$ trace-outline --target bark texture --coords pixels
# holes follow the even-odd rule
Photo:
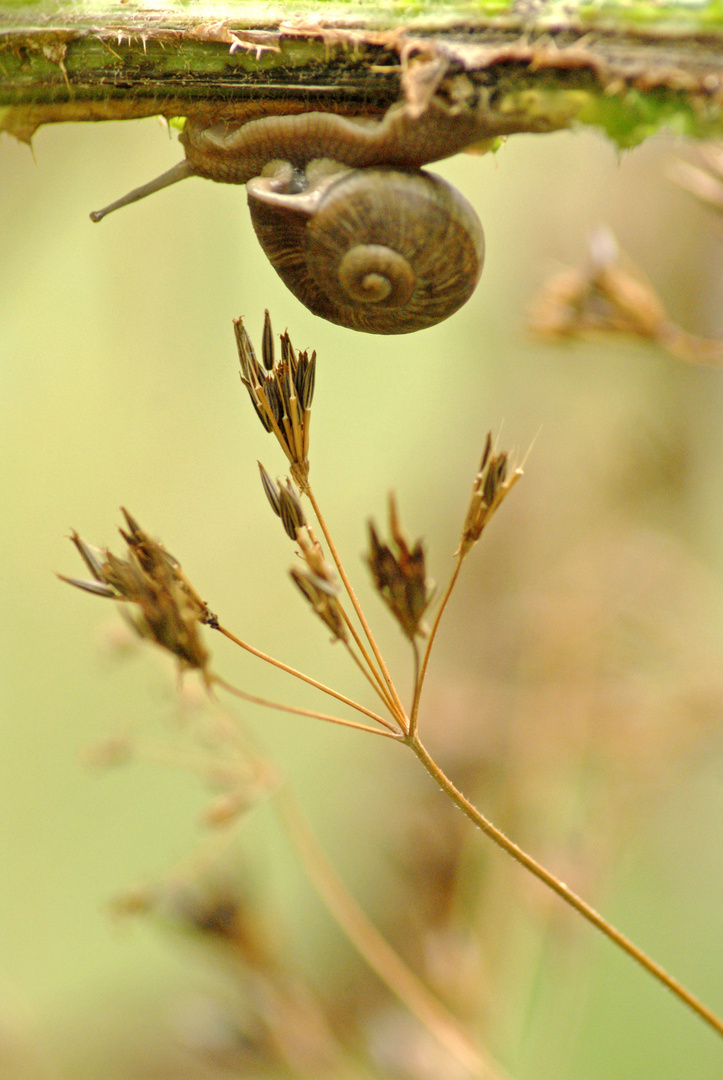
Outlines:
[[[192,6],[171,6],[150,11],[138,4],[0,6],[0,128],[27,140],[41,123],[69,120],[123,119],[157,114],[229,121],[266,111],[329,110],[376,115],[401,98],[421,116],[433,95],[442,98],[454,114],[478,117],[480,139],[516,131],[550,131],[580,123],[602,126],[621,146],[632,145],[665,124],[700,138],[720,134],[723,129],[723,21],[718,4],[706,3],[691,9],[626,5],[563,6],[533,2],[521,4],[429,5],[410,19],[371,5],[295,8],[291,20],[288,6],[228,3],[195,14]]]

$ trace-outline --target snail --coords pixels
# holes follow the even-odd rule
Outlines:
[[[479,280],[484,260],[484,235],[478,219],[470,204],[445,181],[419,167],[462,150],[480,139],[479,123],[473,116],[455,115],[437,98],[419,118],[403,104],[394,105],[380,120],[321,112],[263,116],[243,122],[211,124],[189,117],[180,136],[187,158],[156,179],[90,216],[95,222],[118,208],[187,177],[198,176],[226,183],[245,184],[253,226],[264,252],[286,285],[312,312],[332,322],[369,333],[402,334],[429,327],[451,315],[469,299]]]

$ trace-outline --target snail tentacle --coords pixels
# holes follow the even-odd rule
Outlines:
[[[192,175],[193,171],[189,162],[185,160],[175,165],[155,179],[133,190],[102,209],[90,213],[91,220],[98,223],[108,214],[145,197]]]

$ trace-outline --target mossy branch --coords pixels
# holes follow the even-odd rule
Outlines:
[[[700,138],[723,132],[723,11],[718,0],[685,6],[644,3],[559,4],[536,0],[509,4],[493,0],[464,4],[421,2],[410,17],[408,5],[385,4],[295,5],[291,17],[287,5],[231,2],[197,9],[178,3],[151,10],[141,4],[87,3],[16,5],[0,2],[0,128],[28,140],[39,124],[67,120],[125,119],[156,114],[229,118],[241,115],[249,102],[277,100],[279,110],[320,109],[380,113],[401,96],[423,108],[425,97],[452,78],[449,93],[472,93],[484,117],[484,130],[500,134],[522,131],[544,132],[583,123],[602,127],[622,146],[633,145],[664,125]]]

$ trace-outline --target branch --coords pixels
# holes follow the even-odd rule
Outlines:
[[[690,8],[647,3],[579,5],[534,1],[503,5],[497,0],[452,7],[441,0],[422,2],[413,18],[395,16],[394,7],[340,2],[328,18],[324,7],[294,5],[293,20],[284,5],[226,3],[216,6],[212,23],[181,3],[150,12],[138,4],[87,3],[20,8],[0,2],[0,128],[27,140],[41,123],[71,120],[125,119],[156,114],[238,120],[262,103],[283,112],[326,110],[379,115],[402,96],[421,112],[432,94],[442,91],[466,113],[474,109],[481,138],[518,132],[546,132],[582,123],[603,127],[621,146],[633,145],[665,124],[698,138],[723,133],[723,20],[715,0]]]

